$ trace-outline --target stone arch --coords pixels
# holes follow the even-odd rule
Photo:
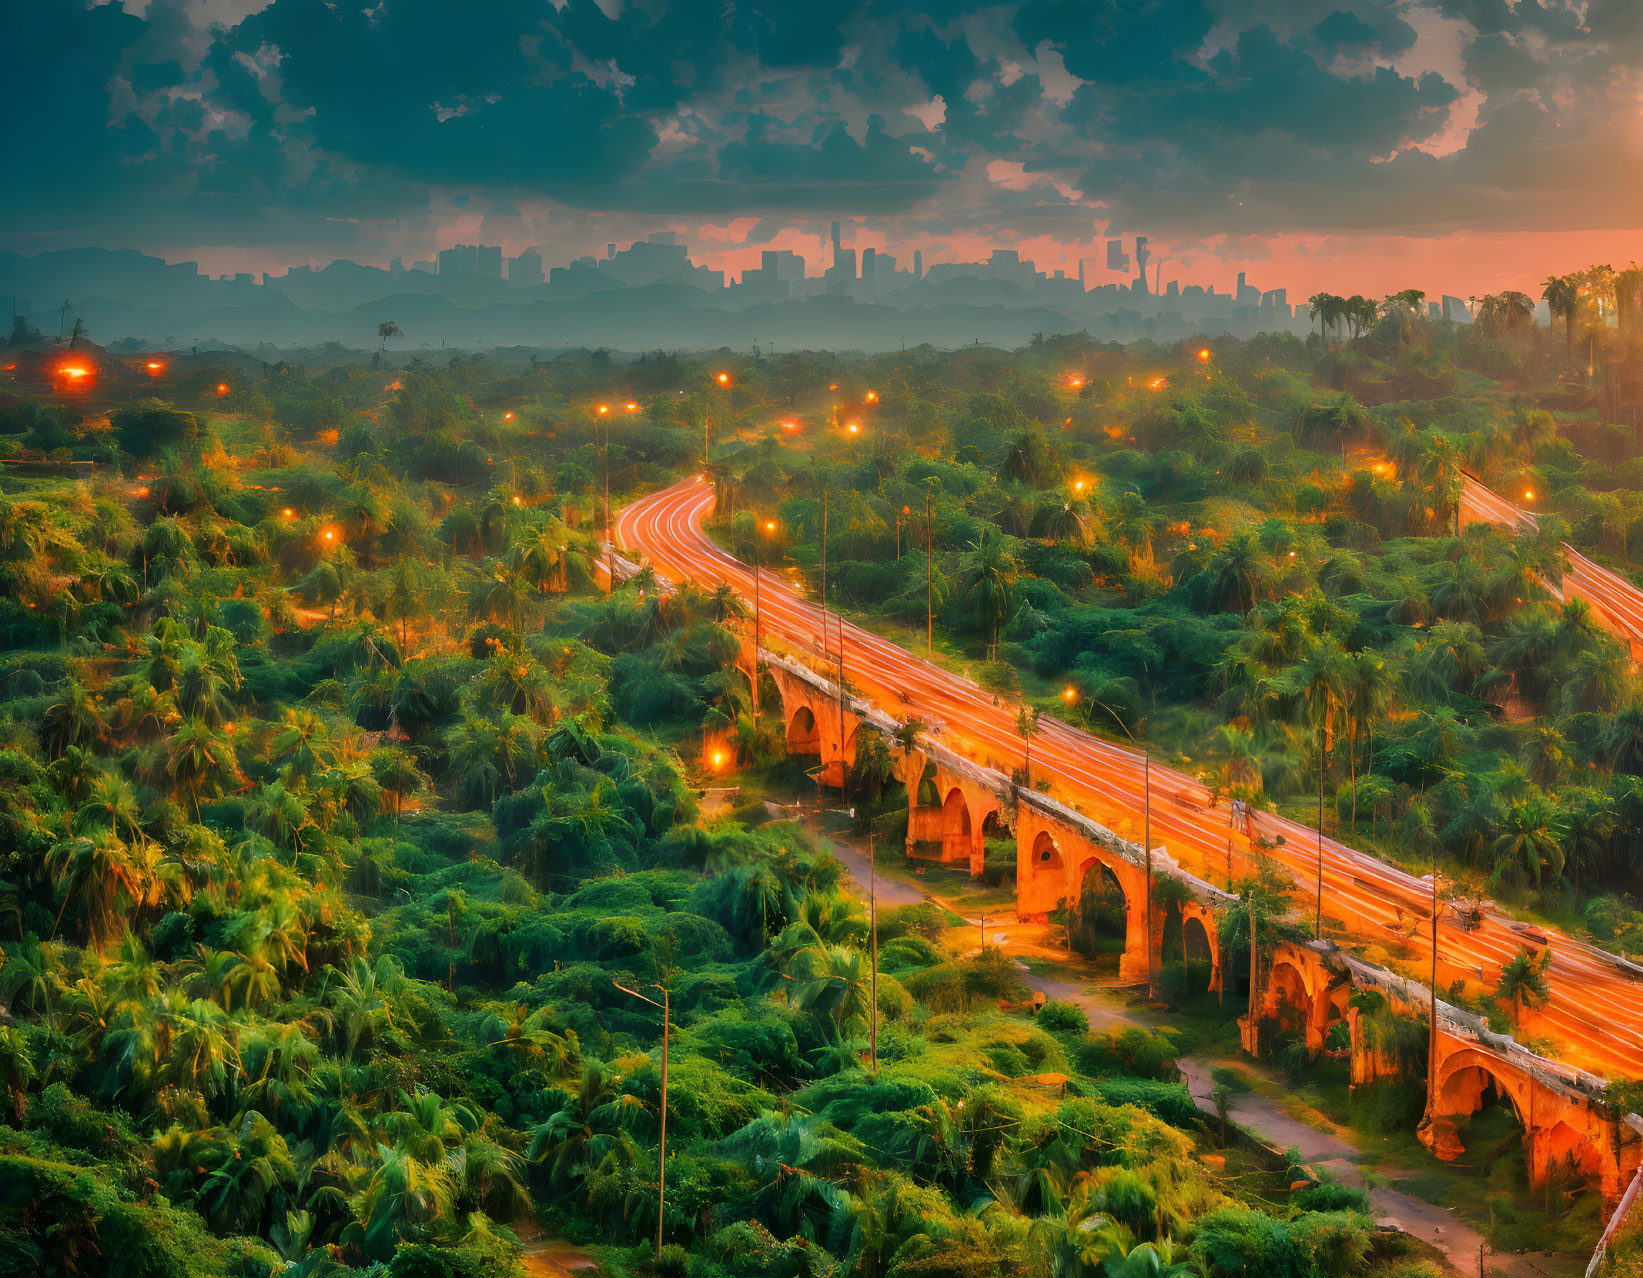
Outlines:
[[[821,754],[821,739],[820,728],[812,711],[808,705],[801,704],[793,712],[788,721],[786,732],[786,748],[789,754]]]
[[[1482,1108],[1492,1093],[1508,1102],[1519,1123],[1527,1129],[1527,1100],[1508,1073],[1501,1071],[1487,1055],[1471,1048],[1453,1054],[1440,1066],[1438,1083],[1435,1091],[1437,1113],[1448,1117],[1469,1116]]]
[[[1189,964],[1193,962],[1205,962],[1214,967],[1214,950],[1205,921],[1195,912],[1184,917],[1182,927],[1182,942],[1185,961]]]
[[[1081,862],[1070,879],[1072,887],[1067,903],[1076,921],[1077,948],[1088,957],[1096,958],[1105,951],[1109,951],[1116,940],[1120,956],[1130,948],[1130,904],[1124,882],[1103,859],[1089,856]]]
[[[988,808],[982,817],[980,826],[976,833],[971,854],[971,873],[973,878],[978,878],[986,871],[987,843],[989,839],[999,839],[1009,834],[997,806]],[[1013,859],[1009,875],[1014,876]]]
[[[1058,880],[1065,875],[1065,867],[1058,844],[1048,831],[1040,831],[1034,841],[1032,847],[1031,857],[1035,870],[1035,874]]]
[[[1604,1160],[1595,1142],[1585,1133],[1561,1119],[1538,1138],[1542,1152],[1540,1160],[1549,1171],[1555,1170],[1560,1173],[1567,1169],[1577,1179],[1601,1179],[1604,1174]]]
[[[968,803],[960,790],[955,786],[947,793],[942,806],[942,862],[970,859],[973,841],[972,826]]]
[[[1295,964],[1285,959],[1279,959],[1273,966],[1269,977],[1267,1005],[1268,1014],[1277,1022],[1281,1031],[1306,1035],[1310,1000],[1304,975]]]

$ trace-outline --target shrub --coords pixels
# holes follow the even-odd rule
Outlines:
[[[1038,1010],[1036,1023],[1047,1032],[1058,1033],[1063,1032],[1081,1034],[1088,1033],[1089,1023],[1087,1013],[1076,1004],[1069,1001],[1050,999]]]

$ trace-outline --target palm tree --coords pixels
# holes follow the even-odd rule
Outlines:
[[[77,680],[71,678],[60,696],[48,706],[41,719],[39,731],[41,746],[50,757],[59,757],[70,747],[84,748],[100,743],[107,736],[107,728],[96,696]]]
[[[1263,587],[1265,574],[1265,559],[1261,553],[1254,533],[1247,529],[1240,529],[1219,548],[1206,567],[1213,579],[1212,598],[1216,607],[1247,616]]]
[[[1031,739],[1040,733],[1040,713],[1037,708],[1030,708],[1024,701],[1019,708],[1016,724],[1017,733],[1023,738],[1025,750],[1025,760],[1023,774],[1025,788],[1032,789],[1031,764]]]
[[[1511,1002],[1514,1023],[1521,1025],[1524,1005],[1540,1006],[1550,1001],[1551,991],[1547,974],[1551,963],[1551,953],[1549,949],[1537,955],[1522,949],[1502,966],[1499,982],[1494,993],[1496,1000]]]
[[[1001,536],[993,533],[977,544],[966,558],[961,588],[965,600],[989,627],[988,660],[996,659],[999,635],[1015,608],[1015,583],[1020,571],[1019,564]]]
[[[269,751],[270,762],[283,763],[283,775],[289,779],[306,778],[332,765],[337,757],[329,726],[317,713],[306,707],[288,709],[284,712],[283,725],[270,742]]]
[[[1550,801],[1537,793],[1508,807],[1502,821],[1502,831],[1491,846],[1491,854],[1497,866],[1492,879],[1499,881],[1507,879],[1528,880],[1539,888],[1546,875],[1555,881],[1562,874],[1565,858],[1556,828],[1555,811]]]
[[[1433,431],[1428,433],[1420,463],[1419,473],[1432,497],[1435,515],[1440,525],[1447,530],[1452,513],[1455,523],[1455,535],[1459,537],[1459,500],[1464,489],[1464,475],[1461,452],[1452,438],[1440,432]]]
[[[377,330],[381,343],[381,350],[385,351],[387,339],[402,336],[402,331],[395,321],[388,320],[378,323]]]
[[[1357,790],[1357,742],[1361,737],[1367,741],[1369,766],[1373,768],[1375,723],[1388,712],[1397,684],[1397,670],[1386,658],[1370,649],[1365,649],[1351,656],[1352,667],[1347,679],[1347,715],[1351,727],[1349,749],[1352,793],[1351,822],[1356,829]]]
[[[1542,299],[1546,301],[1552,317],[1563,316],[1565,330],[1567,363],[1573,369],[1572,332],[1575,314],[1579,307],[1580,297],[1577,278],[1572,275],[1548,277],[1543,283]]]
[[[201,719],[184,717],[166,744],[165,774],[173,781],[174,793],[187,793],[198,822],[201,793],[221,791],[223,783],[237,775],[237,763],[232,745],[209,724]]]

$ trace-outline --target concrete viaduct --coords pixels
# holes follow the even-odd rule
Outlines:
[[[1126,939],[1119,970],[1124,979],[1143,981],[1163,942],[1164,911],[1147,918],[1147,858],[1144,848],[1068,806],[941,745],[939,725],[919,732],[906,750],[896,739],[903,724],[799,661],[761,648],[757,654],[780,694],[787,752],[818,759],[818,778],[839,787],[857,756],[858,735],[865,729],[884,738],[909,800],[908,853],[939,847],[932,859],[967,864],[973,877],[983,871],[987,835],[1014,831],[1018,919],[1042,919],[1065,902],[1078,902],[1085,873],[1099,865],[1115,879],[1125,899]],[[1481,1018],[1439,999],[1435,1050],[1428,1057],[1437,1074],[1417,1136],[1439,1159],[1453,1160],[1464,1154],[1464,1122],[1493,1096],[1507,1101],[1522,1125],[1531,1181],[1539,1186],[1554,1167],[1594,1179],[1611,1209],[1635,1180],[1643,1184],[1643,1119],[1606,1104],[1604,1080],[1533,1053],[1508,1036],[1492,1033]],[[1410,1074],[1376,1034],[1354,993],[1375,990],[1394,1016],[1426,1021],[1433,1005],[1428,987],[1351,956],[1325,940],[1302,944],[1283,941],[1263,959],[1255,993],[1257,1019],[1239,1018],[1244,1048],[1259,1056],[1263,1024],[1298,1035],[1312,1054],[1334,1049],[1347,1057],[1353,1087]],[[1161,847],[1152,850],[1153,878],[1175,879],[1184,937],[1192,936],[1209,954],[1212,990],[1223,984],[1217,911],[1236,907],[1239,899],[1183,870]],[[746,635],[738,664],[751,676],[755,655]],[[612,554],[610,561],[618,578],[632,575],[638,567]],[[1336,1024],[1346,1025],[1345,1048],[1328,1049]]]

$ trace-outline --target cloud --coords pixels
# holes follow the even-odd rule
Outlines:
[[[1643,46],[1634,0],[1049,0],[797,3],[784,0],[495,0],[466,8],[441,0],[174,0],[73,4],[0,5],[0,39],[11,52],[11,98],[31,127],[13,127],[0,237],[14,248],[78,243],[242,245],[293,254],[426,255],[444,234],[550,235],[589,245],[655,227],[763,217],[758,236],[806,235],[833,216],[875,218],[893,244],[1006,240],[1130,230],[1205,244],[1223,236],[1450,233],[1465,226],[1553,231],[1634,223],[1641,189],[1636,67]]]

